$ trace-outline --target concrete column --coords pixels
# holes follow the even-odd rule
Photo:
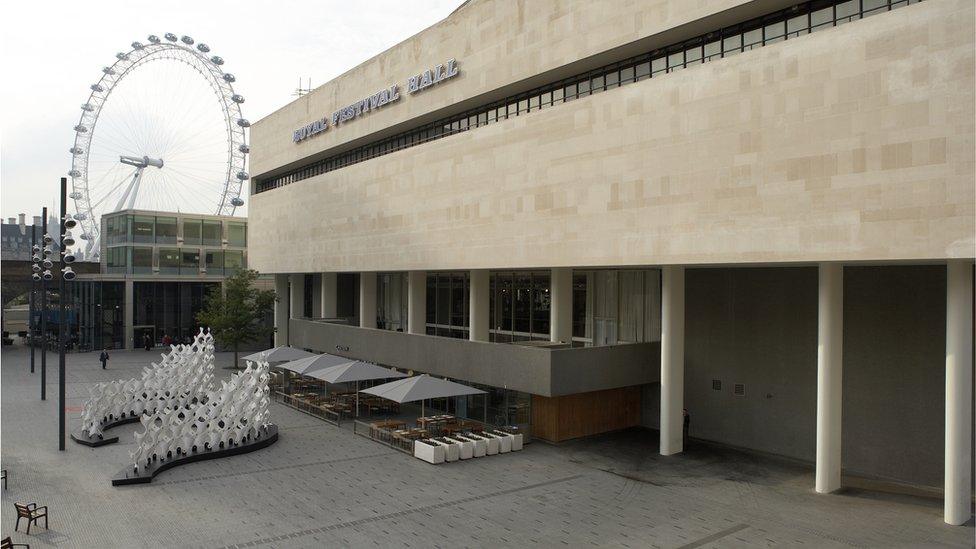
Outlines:
[[[377,278],[375,272],[364,272],[360,274],[360,327],[371,328],[376,328],[377,307],[376,302],[376,290]]]
[[[971,452],[973,432],[972,388],[973,384],[973,287],[972,262],[968,260],[950,260],[947,264],[946,370],[945,431],[945,482],[944,521],[951,525],[961,525],[967,522],[971,516],[972,494],[972,471]]]
[[[672,455],[683,451],[684,334],[685,302],[685,292],[684,267],[672,266],[662,268],[662,305],[661,352],[660,455]]]
[[[408,333],[415,334],[426,334],[426,271],[409,271],[408,276]]]
[[[841,438],[843,329],[843,268],[841,264],[823,263],[819,268],[818,346],[817,438],[815,487],[818,493],[829,493],[841,488]]]
[[[290,277],[290,318],[297,319],[304,317],[304,295],[305,287],[304,274],[291,274]]]
[[[130,350],[135,349],[134,326],[134,283],[132,279],[126,279],[124,283],[124,348]]]
[[[488,269],[470,270],[469,277],[469,341],[489,342],[490,296],[490,274]]]
[[[337,273],[321,273],[320,308],[322,317],[327,318],[336,318],[338,314],[337,309]]]
[[[552,268],[550,278],[550,341],[555,342],[572,343],[573,281],[573,272],[571,268]]]
[[[276,302],[274,308],[274,324],[276,329],[274,341],[275,346],[283,346],[288,345],[288,310],[290,297],[289,294],[289,275],[285,274],[275,274],[275,286]]]

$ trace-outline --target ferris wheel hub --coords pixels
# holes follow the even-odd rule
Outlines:
[[[120,162],[127,165],[142,169],[151,166],[162,168],[164,165],[163,159],[151,158],[147,156],[138,157],[132,156],[120,156]]]

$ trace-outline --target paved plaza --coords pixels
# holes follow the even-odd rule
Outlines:
[[[811,467],[693,444],[685,454],[667,458],[657,455],[656,433],[634,430],[556,446],[535,442],[519,453],[433,466],[278,404],[272,404],[272,418],[280,427],[280,440],[268,449],[230,458],[191,464],[164,472],[150,485],[112,487],[109,479],[125,466],[138,423],[117,428],[121,443],[93,449],[67,441],[66,452],[57,452],[57,355],[48,360],[48,401],[39,401],[40,372],[29,374],[26,350],[16,346],[2,351],[2,467],[9,471],[9,487],[3,492],[2,534],[35,547],[446,547],[786,547],[972,547],[973,526],[953,527],[942,524],[942,500],[851,490],[832,496],[815,495]],[[101,370],[95,353],[68,355],[67,393],[70,429],[75,430],[91,383],[135,376],[157,353],[114,351],[107,371]],[[14,501],[36,502],[50,507],[50,529],[33,528],[30,536],[14,531]],[[217,366],[230,364],[230,354],[219,354]],[[218,367],[218,377],[233,371]]]

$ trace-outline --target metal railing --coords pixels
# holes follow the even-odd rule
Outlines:
[[[273,391],[274,401],[299,411],[312,415],[336,426],[340,426],[341,420],[341,414],[339,413],[311,403],[307,401],[279,391]]]
[[[391,430],[374,426],[369,423],[357,420],[354,420],[354,433],[371,439],[392,448],[410,455],[414,455],[414,440],[397,435]]]

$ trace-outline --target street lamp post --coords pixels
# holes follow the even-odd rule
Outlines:
[[[59,451],[65,451],[65,432],[66,422],[65,399],[65,355],[67,323],[65,318],[66,294],[66,281],[74,280],[75,274],[69,264],[74,262],[75,258],[68,248],[75,243],[70,230],[76,225],[76,221],[67,214],[67,178],[61,177],[60,182],[60,235],[59,250],[61,273],[59,280],[59,327],[58,332],[59,354]]]
[[[40,248],[36,242],[36,224],[31,224],[31,265],[32,269],[29,296],[28,340],[30,351],[30,372],[35,373],[35,348],[36,326],[34,318],[35,308],[35,298],[37,282],[40,278],[39,272],[40,270],[39,262],[40,254]]]
[[[50,267],[51,263],[48,257],[51,250],[50,246],[51,238],[47,231],[47,207],[43,207],[42,212],[42,241],[41,266],[45,269],[41,275],[41,392],[41,400],[46,400],[46,367],[47,345],[47,281],[52,278]]]

